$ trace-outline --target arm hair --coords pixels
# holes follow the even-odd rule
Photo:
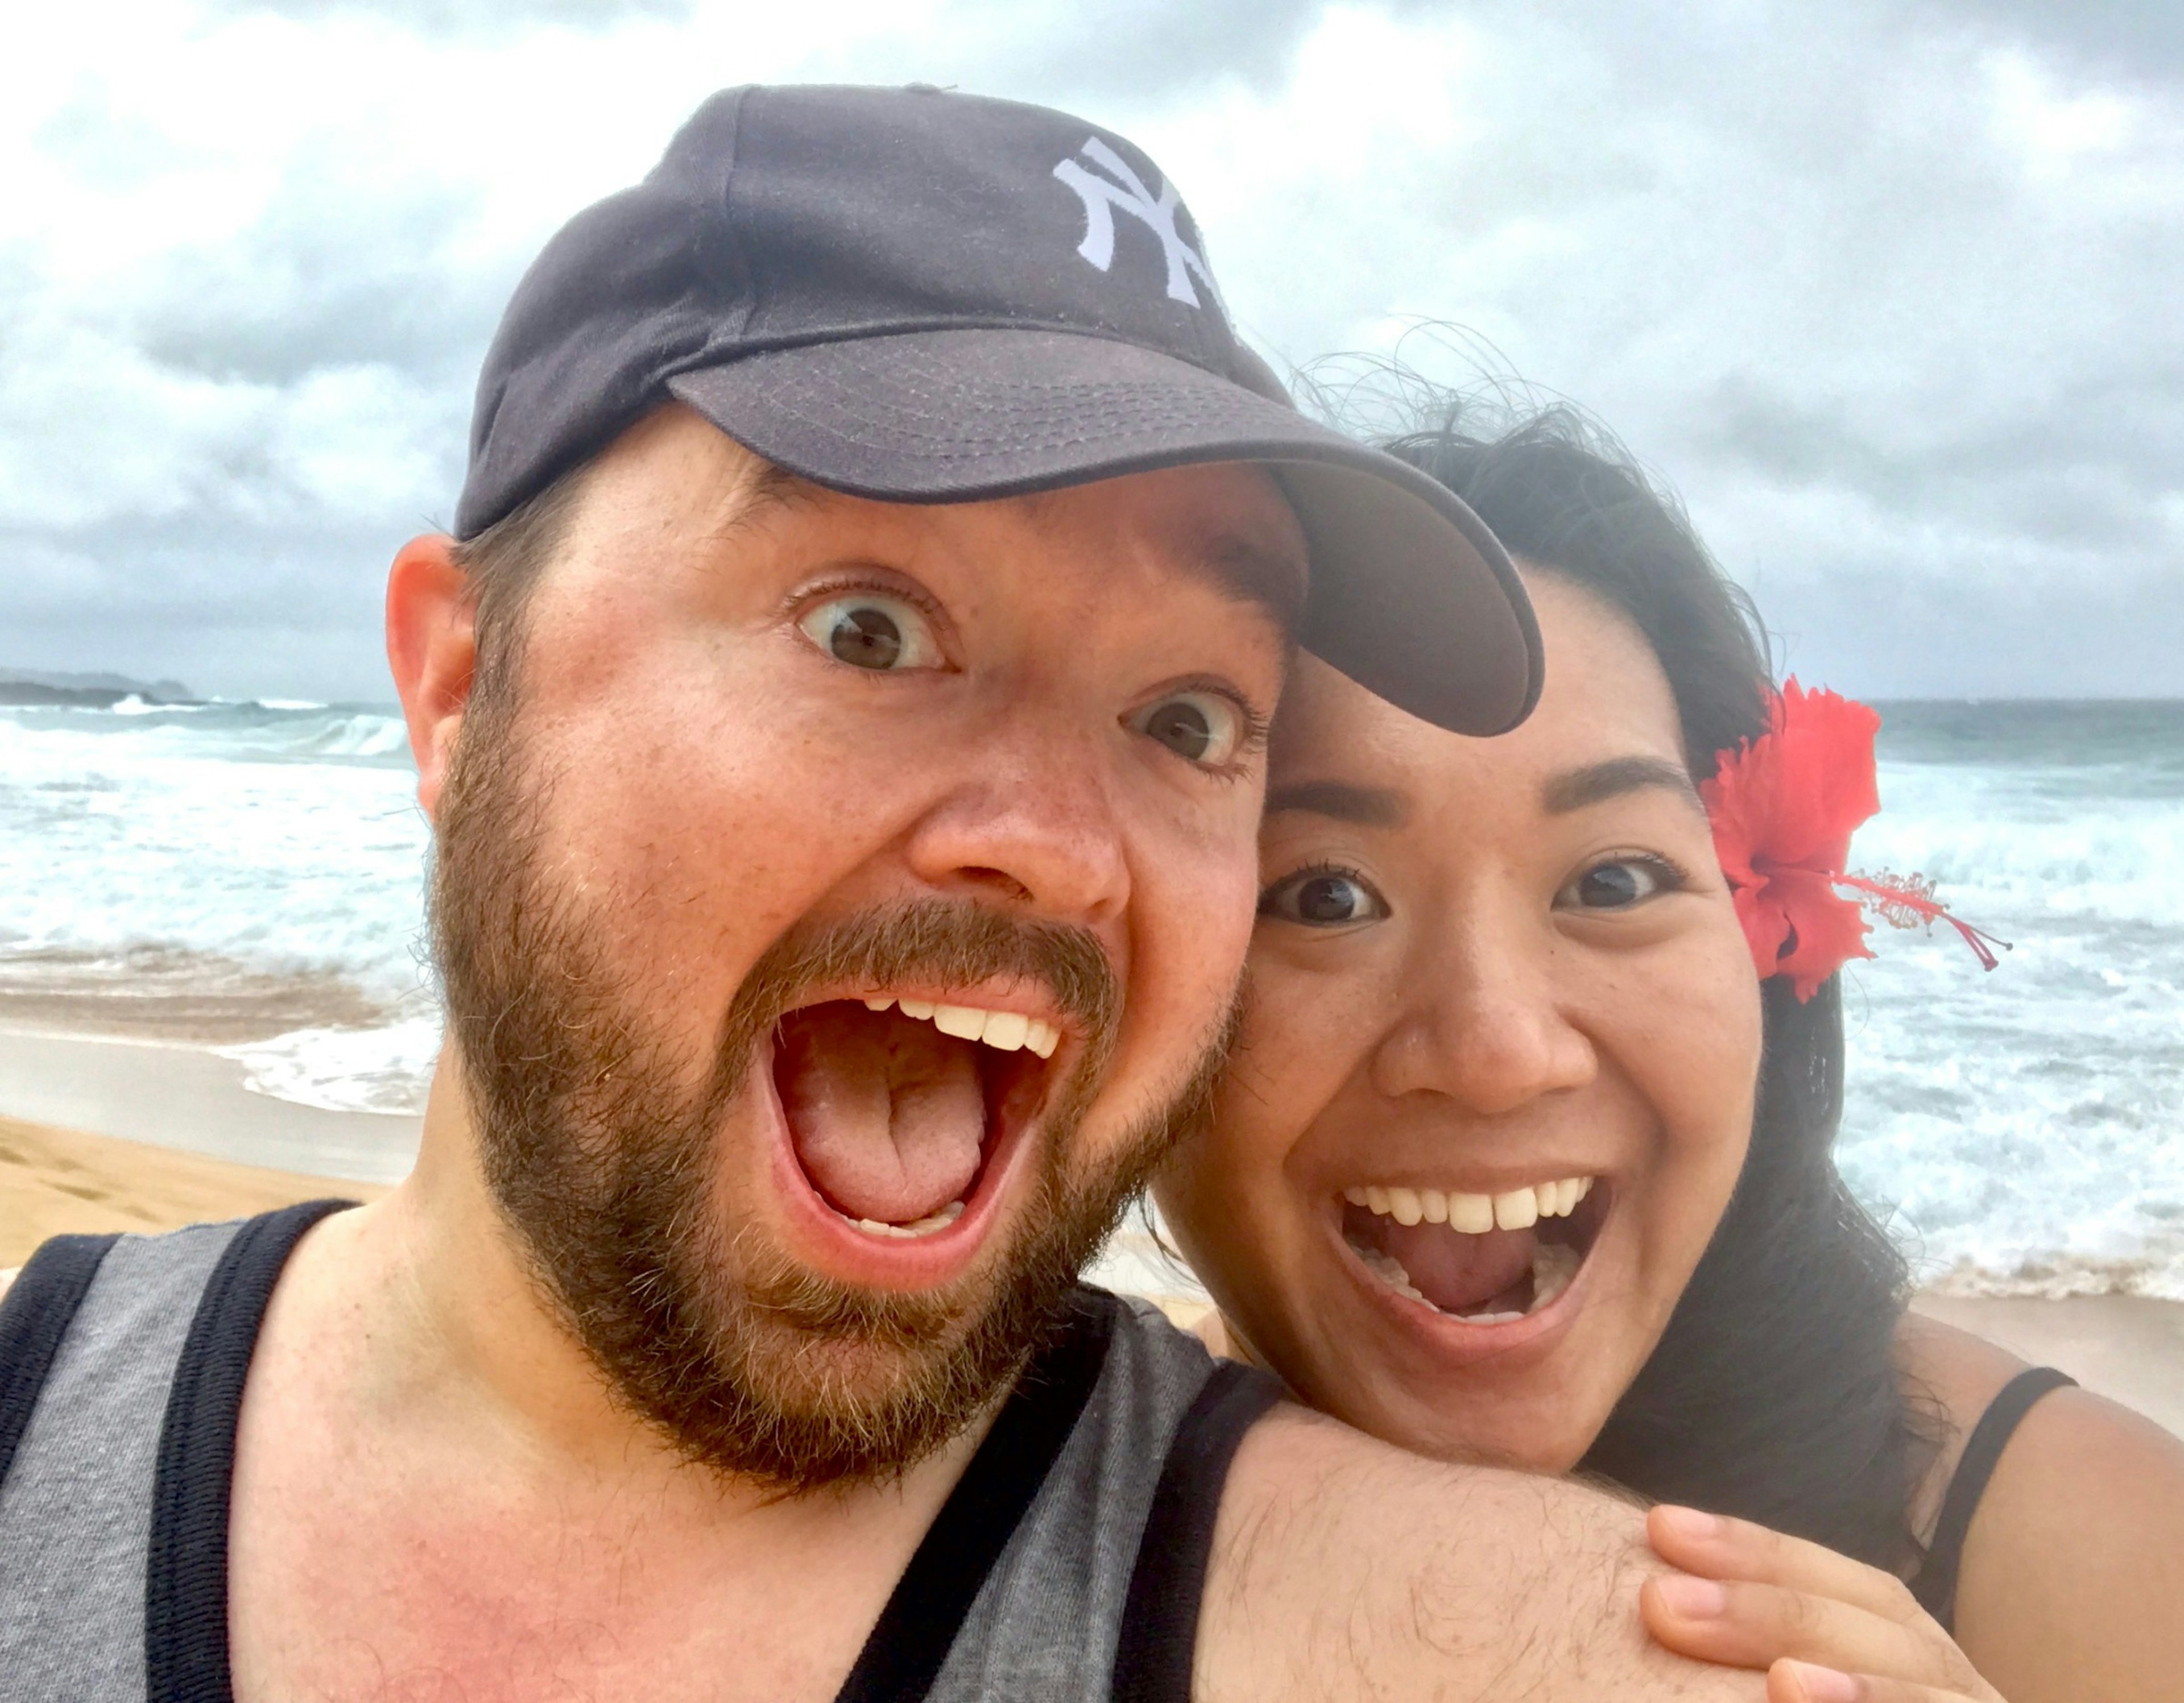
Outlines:
[[[1641,1511],[1600,1489],[1549,1477],[1426,1461],[1297,1407],[1278,1407],[1245,1439],[1223,1496],[1199,1627],[1193,1694],[1199,1703],[1268,1703],[1273,1700],[1493,1700],[1493,1703],[1760,1700],[1763,1677],[1692,1663],[1662,1650],[1644,1631],[1635,1606],[1640,1583],[1663,1568],[1646,1544]]]

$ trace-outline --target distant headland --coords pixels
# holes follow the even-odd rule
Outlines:
[[[69,673],[0,667],[0,706],[69,706],[97,709],[109,708],[132,698],[148,704],[187,704],[202,702],[187,686],[170,679],[146,682],[111,672]]]

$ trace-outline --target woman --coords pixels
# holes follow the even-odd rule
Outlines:
[[[1656,1633],[1688,1653],[1760,1666],[1783,1654],[1940,1687],[1930,1694],[1778,1674],[1781,1696],[1989,1695],[1893,1578],[1906,1581],[2011,1703],[2172,1697],[2184,1683],[2184,1444],[2130,1412],[2074,1389],[2053,1390],[1992,1344],[1905,1313],[1905,1262],[1843,1188],[1829,1153],[1840,1110],[1841,1020],[1821,910],[1748,938],[1700,788],[1735,802],[1732,775],[1778,713],[1750,610],[1670,506],[1567,413],[1552,412],[1494,441],[1439,431],[1392,446],[1465,498],[1518,558],[1539,609],[1550,666],[1540,710],[1513,735],[1478,743],[1426,729],[1307,659],[1284,704],[1263,844],[1264,890],[1243,1044],[1212,1129],[1183,1151],[1157,1193],[1178,1243],[1217,1302],[1228,1349],[1277,1372],[1304,1401],[1423,1453],[1601,1473],[1646,1496],[1754,1521],[1853,1557],[1864,1568],[1747,1527],[1655,1513],[1656,1547],[1697,1578],[1647,1591]]]

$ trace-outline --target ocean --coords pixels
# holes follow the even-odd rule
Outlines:
[[[2184,702],[1883,704],[1880,815],[1858,834],[1852,866],[1935,878],[1945,904],[2015,947],[1986,974],[1950,931],[1875,933],[1877,956],[1847,972],[1848,1091],[1840,1159],[1852,1185],[1904,1239],[1925,1280],[1964,1294],[2123,1293],[2184,1297]],[[428,844],[399,719],[385,707],[272,702],[164,707],[127,698],[110,708],[0,708],[0,1025],[148,1036],[224,1051],[260,1094],[333,1110],[419,1111],[439,1026],[423,949],[421,892]]]

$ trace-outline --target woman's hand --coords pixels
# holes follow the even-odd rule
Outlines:
[[[1663,1505],[1648,1514],[1648,1538],[1658,1556],[1682,1572],[1649,1581],[1641,1593],[1641,1612],[1656,1640],[1682,1655],[1724,1666],[1767,1670],[1769,1703],[2003,1703],[1944,1630],[1920,1607],[1900,1578],[1819,1545],[1751,1522]]]

